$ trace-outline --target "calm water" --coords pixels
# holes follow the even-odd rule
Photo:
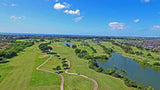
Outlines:
[[[62,44],[66,46],[67,44],[71,46],[74,44],[70,42],[67,42]]]
[[[120,43],[130,43],[135,42],[137,41],[117,41]]]
[[[133,60],[129,58],[125,57],[124,58],[121,54],[115,53],[113,53],[111,58],[108,60],[104,62],[105,61],[97,61],[98,64],[105,69],[111,68],[115,65],[119,70],[122,69],[124,69],[127,73],[128,75],[126,76],[130,79],[134,80],[138,83],[143,83],[144,86],[151,86],[156,90],[160,90],[160,70],[155,70],[151,68],[145,68],[143,67],[139,64]]]

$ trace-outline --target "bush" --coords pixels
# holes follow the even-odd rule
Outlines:
[[[97,71],[98,72],[103,72],[105,70],[101,67],[99,67]]]
[[[81,52],[81,49],[76,49],[75,52],[77,54]]]
[[[160,66],[160,63],[158,62],[156,62],[152,65],[156,66]]]
[[[76,45],[72,45],[73,50],[74,49],[78,47]]]
[[[61,67],[59,66],[55,67],[57,68],[53,68],[53,70],[61,70]]]

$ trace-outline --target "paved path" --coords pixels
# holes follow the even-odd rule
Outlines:
[[[98,86],[97,82],[93,79],[81,74],[77,73],[69,73],[68,70],[70,69],[66,69],[65,72],[66,74],[75,75],[81,76],[92,81],[95,85],[94,88],[94,90],[97,90]],[[55,75],[55,72],[50,71],[41,69],[39,68],[41,67],[49,61],[52,57],[52,54],[47,60],[36,68],[36,70],[44,71],[45,72],[54,73]],[[60,90],[63,90],[64,80],[64,78],[62,74],[58,74],[60,75],[62,80],[61,83]],[[68,63],[68,68],[70,68],[70,61],[66,60]],[[58,55],[60,55],[59,53]],[[61,56],[60,58],[62,58]],[[57,74],[58,73],[56,73],[56,74]]]
[[[95,90],[97,90],[98,86],[97,82],[93,79],[81,74],[75,73],[69,73],[68,71],[69,69],[66,69],[65,73],[73,75],[78,75],[90,80],[95,84],[94,89]],[[70,68],[70,61],[66,60],[68,63],[68,67]]]
[[[47,60],[36,68],[36,70],[38,70],[51,73],[58,74],[56,73],[51,71],[40,69],[40,67],[41,67],[49,61],[53,56],[51,55]],[[59,74],[60,75],[62,80],[61,83],[60,90],[63,90],[64,80],[64,79],[63,75]]]

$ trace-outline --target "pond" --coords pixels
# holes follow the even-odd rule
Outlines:
[[[71,46],[74,44],[70,42],[67,42],[62,44],[66,46],[67,44]]]
[[[129,58],[125,57],[118,53],[112,53],[112,57],[106,61],[99,61],[97,60],[98,65],[104,68],[104,69],[113,68],[111,67],[115,66],[119,69],[118,70],[124,69],[127,73],[127,77],[130,79],[135,81],[140,84],[141,83],[145,86],[151,86],[156,90],[160,90],[160,70],[155,70],[151,68],[145,68],[143,67],[139,64],[133,60]]]
[[[137,41],[117,41],[120,43],[132,43]]]

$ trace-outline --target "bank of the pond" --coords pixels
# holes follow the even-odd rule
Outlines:
[[[135,61],[129,58],[125,57],[120,54],[116,53],[112,53],[112,57],[110,58],[106,61],[98,61],[97,59],[97,62],[99,66],[105,69],[113,68],[113,66],[116,66],[118,69],[119,70],[123,69],[124,70],[127,72],[127,77],[130,79],[134,80],[138,83],[141,83],[146,86],[151,86],[156,90],[160,90],[160,85],[159,87],[160,81],[160,70],[155,70],[151,68],[147,68],[149,67],[145,68],[143,67]]]

